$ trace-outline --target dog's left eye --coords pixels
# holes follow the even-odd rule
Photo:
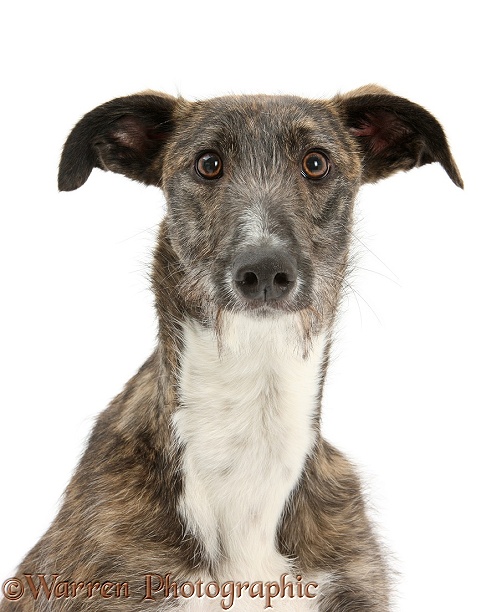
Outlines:
[[[223,164],[221,158],[216,152],[206,151],[197,157],[195,165],[195,169],[200,176],[205,179],[211,180],[219,178],[223,172]]]
[[[307,178],[313,180],[318,180],[324,178],[328,173],[330,169],[330,163],[328,157],[323,152],[316,150],[312,150],[305,155],[302,161],[302,174]]]

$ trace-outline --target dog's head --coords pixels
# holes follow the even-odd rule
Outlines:
[[[238,96],[191,102],[152,92],[115,99],[89,112],[75,127],[64,146],[59,175],[60,190],[74,190],[82,185],[95,167],[120,173],[136,180],[163,188],[167,202],[167,214],[160,233],[159,258],[169,270],[159,276],[177,278],[177,288],[165,284],[163,291],[179,291],[187,307],[205,321],[214,321],[220,311],[244,311],[255,316],[269,316],[284,312],[308,312],[320,321],[333,316],[346,264],[353,203],[359,186],[417,166],[439,161],[455,184],[461,187],[463,183],[449,150],[443,130],[435,118],[421,107],[374,85],[323,102],[283,96]]]

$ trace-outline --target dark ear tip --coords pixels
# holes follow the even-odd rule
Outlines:
[[[65,180],[64,178],[58,177],[58,189],[60,192],[67,191],[72,191],[78,188],[78,186],[73,186],[75,185],[70,184],[70,182]]]
[[[455,163],[451,157],[450,158],[449,163],[440,163],[446,171],[449,177],[456,186],[464,190],[464,183],[459,171]]]
[[[69,167],[64,162],[60,166],[58,174],[58,191],[73,191],[81,187],[87,180],[92,170],[92,167],[81,167],[77,169]]]
[[[60,192],[67,191],[72,191],[77,189],[82,185],[84,181],[80,182],[71,181],[64,177],[59,176],[58,179],[58,189]]]
[[[58,180],[58,190],[61,192],[66,192],[73,191],[77,189],[83,185],[85,181],[77,182],[79,183],[73,182],[71,182],[67,180],[63,179],[64,180]]]
[[[459,188],[464,189],[464,182],[458,170],[458,168],[456,168],[455,180],[453,181]]]
[[[451,172],[447,171],[449,177],[455,185],[463,190],[464,188],[464,183],[462,178],[458,171],[455,172]]]

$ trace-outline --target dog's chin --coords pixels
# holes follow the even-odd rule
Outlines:
[[[255,320],[265,320],[278,319],[283,317],[292,311],[271,308],[264,306],[265,307],[253,308],[255,309],[248,308],[241,310],[240,313],[249,318]]]

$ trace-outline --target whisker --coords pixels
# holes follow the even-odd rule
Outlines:
[[[399,278],[397,274],[393,272],[393,270],[373,251],[360,239],[354,231],[349,228],[346,228],[349,233],[350,233],[351,237],[358,241],[363,247],[383,265],[395,278],[399,282]]]

